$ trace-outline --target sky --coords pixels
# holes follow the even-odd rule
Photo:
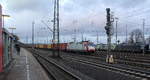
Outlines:
[[[104,27],[106,24],[106,8],[110,8],[113,13],[115,17],[119,18],[118,23],[118,39],[122,41],[126,40],[125,39],[125,34],[126,24],[127,26],[128,34],[133,30],[138,28],[142,30],[142,20],[145,19],[145,34],[148,36],[150,33],[150,9],[149,4],[150,6],[150,0],[60,0],[60,34],[61,42],[65,42],[72,41],[75,34],[76,29],[77,41],[81,41],[82,33],[84,38],[84,39],[96,42],[97,34],[99,35],[99,42],[104,43],[106,43],[106,33]],[[14,33],[19,36],[21,41],[26,42],[30,42],[31,40],[31,31],[32,23],[34,20],[35,24],[35,40],[38,44],[38,42],[44,43],[49,42],[52,38],[52,34],[47,28],[41,21],[44,21],[51,29],[53,25],[51,21],[53,18],[53,6],[54,0],[0,0],[0,4],[2,5],[3,9],[3,14],[8,14],[12,17],[5,19],[5,25],[4,27],[8,29],[10,32],[9,27],[16,27],[16,29]],[[115,42],[115,33],[114,33],[112,41]],[[114,28],[115,26],[115,21],[114,23]]]

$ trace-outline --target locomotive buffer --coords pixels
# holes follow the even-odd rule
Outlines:
[[[113,55],[111,53],[111,37],[113,34],[113,25],[114,19],[112,14],[110,14],[110,8],[106,8],[107,16],[106,15],[107,20],[105,28],[107,36],[107,47],[108,45],[107,49],[107,53],[106,62],[109,63],[114,63]]]

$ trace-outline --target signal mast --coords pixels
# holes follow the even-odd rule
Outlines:
[[[107,47],[108,45],[107,49],[107,53],[106,62],[111,63],[115,62],[114,61],[113,58],[113,56],[114,55],[110,54],[111,50],[111,38],[114,33],[113,31],[114,29],[113,28],[113,24],[114,20],[113,15],[114,14],[110,13],[110,8],[106,8],[107,17],[106,15],[107,20],[105,28],[107,36]]]
[[[60,42],[59,35],[59,0],[54,0],[54,13],[53,26],[53,41],[52,39],[53,45],[53,56],[56,57],[60,57],[60,53],[59,42]],[[55,50],[57,50],[57,55],[54,54],[56,54]]]

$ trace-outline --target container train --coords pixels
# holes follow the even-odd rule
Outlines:
[[[93,43],[86,41],[82,42],[78,42],[74,43],[76,42],[65,43],[61,43],[60,42],[59,47],[61,51],[73,52],[88,53],[93,53],[97,51],[107,51],[108,46],[106,45],[108,44],[102,44],[94,45]],[[141,53],[143,50],[142,46],[143,47],[141,43],[129,44],[121,43],[123,44],[117,44],[119,45],[113,44],[111,44],[111,51],[116,52],[128,52]],[[55,46],[52,44],[35,44],[34,46],[36,47],[34,48],[47,49],[53,50],[56,45]],[[146,44],[144,47],[145,52],[150,52],[150,47],[149,47],[150,45]],[[27,45],[31,47],[32,46],[31,44]]]
[[[81,42],[75,42],[65,43],[61,43],[58,45],[60,50],[63,51],[69,52],[73,52],[88,53],[94,53],[96,51],[95,46],[92,42],[87,41],[83,41]],[[49,44],[35,44],[34,47],[36,48],[43,49],[47,49],[51,50],[56,49],[57,45]],[[28,47],[32,47],[32,45],[30,44],[28,44]]]
[[[88,41],[84,41],[82,42],[78,42],[74,43],[76,42],[65,43],[61,43],[59,44],[60,50],[64,51],[73,52],[78,52],[89,53],[93,53],[97,51],[107,51],[108,46],[106,45],[108,44],[100,44],[94,45],[94,43]],[[111,44],[111,51],[116,52],[128,52],[141,53],[143,50],[144,49],[146,53],[150,52],[150,44],[147,44],[143,46],[143,45],[142,43],[138,43],[130,44],[123,43],[119,44],[115,45],[117,44]],[[38,44],[34,45],[36,47],[34,48],[49,49],[54,49],[54,45],[50,44]],[[31,48],[31,43],[30,46]]]

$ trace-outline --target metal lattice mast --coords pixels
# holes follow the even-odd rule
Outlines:
[[[57,52],[59,58],[60,55],[59,50],[60,52],[59,45],[60,40],[59,37],[59,0],[57,0],[57,33],[56,31],[57,35],[57,48],[58,54]]]
[[[53,27],[53,45],[54,51],[53,52],[53,56],[55,56],[56,52],[55,54],[55,50],[57,50],[57,57],[59,57],[60,56],[59,51],[59,41],[60,43],[59,38],[59,0],[54,0],[54,14]]]
[[[55,46],[55,33],[56,29],[55,31],[56,23],[56,0],[54,0],[54,12],[53,25],[53,41],[52,39],[53,45],[53,56],[55,56],[55,50],[54,52]]]

